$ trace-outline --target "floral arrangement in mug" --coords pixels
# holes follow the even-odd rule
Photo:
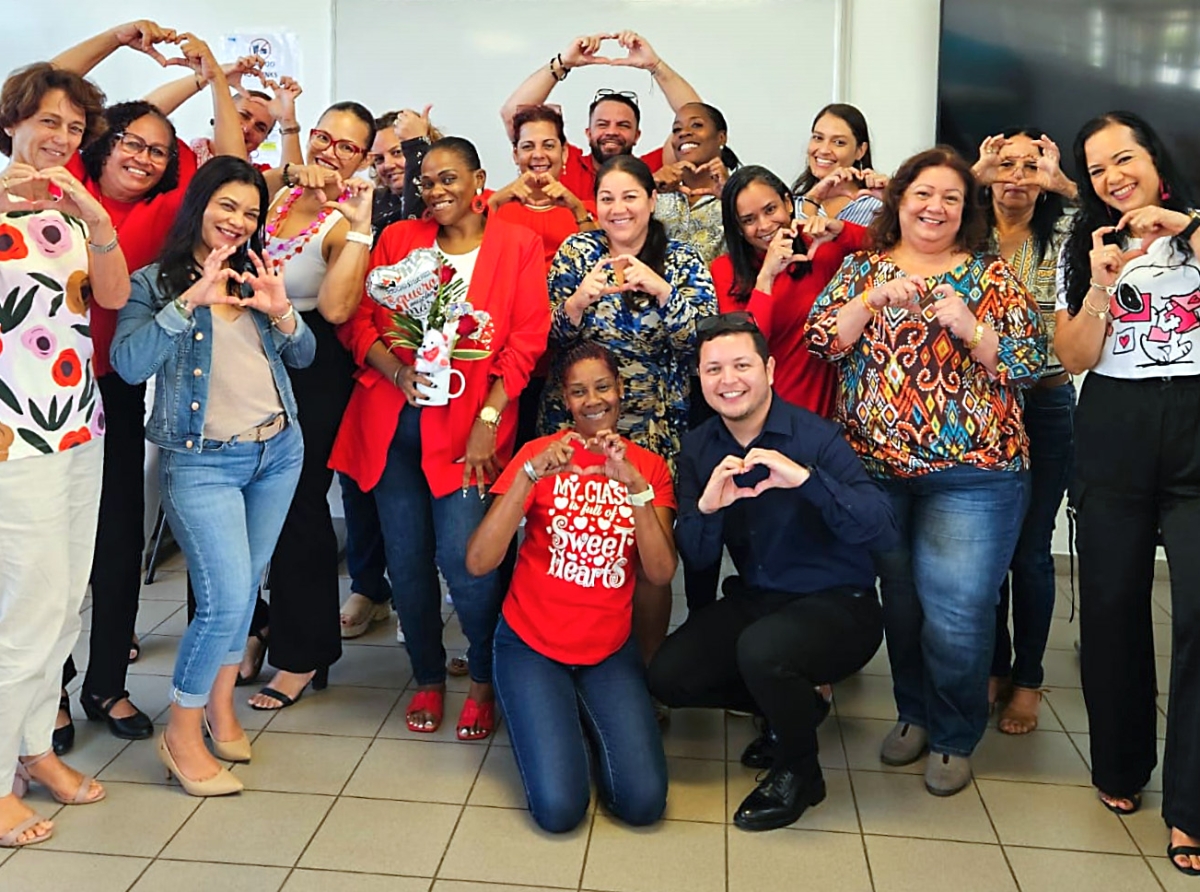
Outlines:
[[[391,327],[383,333],[384,344],[391,350],[402,348],[415,351],[424,362],[438,363],[452,359],[477,360],[490,356],[494,326],[489,312],[475,308],[466,298],[466,286],[455,270],[433,248],[419,248],[414,250],[396,264],[373,268],[367,276],[367,291],[376,302],[391,311]],[[423,345],[427,353],[434,342],[438,345],[439,356],[424,356],[421,352]],[[441,333],[441,338],[427,338],[427,333],[435,330]],[[475,346],[460,346],[461,341],[473,342]]]

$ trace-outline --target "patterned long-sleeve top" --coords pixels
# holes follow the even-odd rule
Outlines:
[[[672,285],[672,293],[664,308],[652,298],[640,303],[635,298],[646,296],[617,292],[603,295],[585,311],[578,327],[569,318],[563,306],[594,266],[609,254],[607,237],[602,230],[573,234],[563,242],[551,266],[548,282],[552,313],[548,347],[553,367],[543,398],[539,426],[541,434],[551,434],[572,423],[557,382],[557,362],[572,348],[585,340],[597,340],[616,355],[624,389],[618,432],[672,462],[679,448],[679,438],[686,429],[691,374],[694,356],[696,319],[717,313],[717,302],[710,272],[694,247],[669,240],[663,277]]]
[[[953,270],[925,279],[926,293],[942,283],[952,286],[975,316],[998,332],[998,367],[995,375],[972,357],[964,344],[933,318],[932,311],[887,307],[873,315],[854,344],[838,340],[838,310],[866,292],[904,274],[886,254],[863,250],[846,258],[840,270],[814,304],[806,337],[812,353],[839,363],[840,383],[834,416],[846,427],[848,440],[876,477],[913,477],[965,463],[992,470],[1020,471],[1027,466],[1028,449],[1018,388],[1031,386],[1039,378],[1047,347],[1036,303],[1009,265],[993,255],[977,254]]]

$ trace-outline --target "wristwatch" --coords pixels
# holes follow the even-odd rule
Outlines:
[[[485,405],[480,411],[477,417],[481,421],[490,427],[494,430],[497,428],[500,421],[501,413],[494,407]]]
[[[652,485],[647,484],[647,488],[643,491],[639,493],[629,493],[627,497],[627,503],[635,507],[641,507],[651,503],[655,495]]]

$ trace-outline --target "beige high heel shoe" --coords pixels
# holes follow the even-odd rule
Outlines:
[[[103,800],[107,793],[102,786],[98,786],[99,791],[98,795],[90,795],[96,778],[83,775],[79,786],[71,797],[62,796],[56,790],[33,778],[29,771],[29,767],[37,764],[52,754],[53,750],[48,751],[32,759],[22,762],[18,760],[13,788],[13,793],[19,798],[24,798],[33,782],[41,783],[47,788],[56,801],[64,805],[74,805],[91,804]]]
[[[206,713],[203,713],[203,725],[205,732],[210,739],[214,755],[223,760],[242,763],[250,763],[252,754],[251,743],[246,733],[242,731],[240,738],[228,741],[219,740],[214,735]]]
[[[173,775],[189,795],[200,797],[219,796],[242,792],[244,786],[242,782],[223,767],[213,777],[203,780],[193,780],[182,773],[175,761],[167,745],[164,732],[159,738],[158,755],[167,771],[168,780]]]

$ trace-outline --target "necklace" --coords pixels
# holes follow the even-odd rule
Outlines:
[[[264,247],[265,252],[271,259],[284,263],[292,257],[300,254],[307,244],[321,227],[331,212],[330,208],[322,208],[312,223],[301,232],[291,238],[277,239],[274,234],[281,229],[297,199],[303,194],[304,188],[296,187],[284,198],[274,216],[265,227],[266,237]]]

